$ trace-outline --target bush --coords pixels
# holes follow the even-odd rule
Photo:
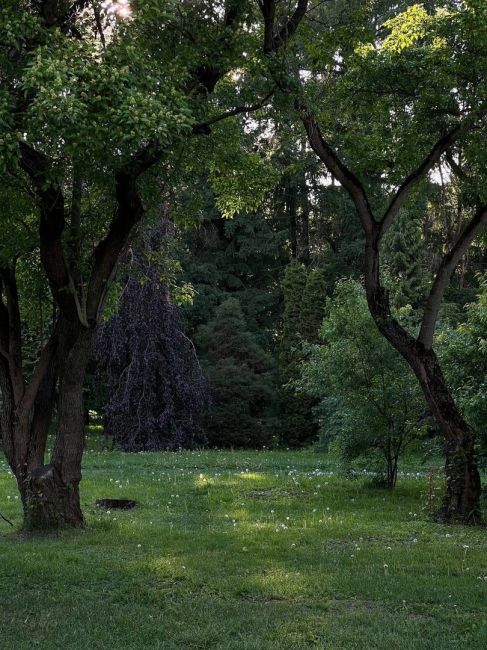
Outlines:
[[[337,283],[333,300],[328,302],[327,315],[321,329],[321,343],[308,347],[309,357],[303,364],[301,378],[296,385],[297,390],[313,396],[319,401],[315,410],[319,417],[322,443],[327,446],[332,442],[346,466],[358,459],[365,460],[377,474],[378,479],[390,487],[395,486],[399,459],[410,442],[421,433],[425,405],[415,378],[406,363],[379,333],[369,313],[362,287],[352,279]]]

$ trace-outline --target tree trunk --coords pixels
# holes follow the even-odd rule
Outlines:
[[[481,485],[476,456],[475,433],[462,416],[451,394],[444,376],[437,356],[432,348],[427,348],[408,333],[392,316],[386,290],[379,284],[379,270],[378,241],[369,241],[366,248],[366,290],[369,309],[379,330],[408,363],[417,377],[431,412],[444,437],[446,461],[446,489],[442,506],[437,516],[440,521],[473,524],[481,523],[480,503]]]
[[[71,487],[65,484],[56,469],[51,463],[33,469],[24,477],[17,478],[22,501],[24,514],[23,529],[32,531],[57,529],[65,524],[82,525],[82,515],[79,506],[79,494],[76,489],[73,494]],[[73,511],[73,502],[75,506]]]
[[[437,515],[438,520],[455,523],[477,524],[482,522],[480,508],[481,482],[477,464],[475,433],[462,416],[450,392],[435,352],[415,342],[413,346],[404,347],[403,341],[391,335],[391,331],[381,330],[392,344],[402,355],[416,374],[432,414],[444,437],[446,489],[442,505]]]
[[[477,464],[475,432],[464,419],[453,399],[447,385],[437,357],[433,350],[419,347],[417,353],[418,361],[414,369],[422,387],[428,404],[444,437],[446,484],[446,491],[438,516],[439,520],[476,524],[481,522],[480,503],[481,491],[481,482]]]
[[[392,451],[392,447],[390,438],[389,438],[384,453],[386,461],[387,472],[386,479],[386,486],[388,489],[392,489],[395,487],[397,476],[397,459]]]
[[[26,471],[17,475],[24,511],[24,528],[31,530],[55,529],[64,525],[83,526],[84,520],[80,504],[79,485],[81,478],[81,464],[84,442],[83,385],[94,333],[94,329],[82,329],[73,340],[73,332],[66,332],[65,337],[72,343],[70,349],[63,348],[66,354],[62,364],[59,388],[58,422],[56,438],[50,464],[43,465],[44,452],[30,456],[32,461]],[[37,417],[33,422],[31,431],[46,422],[45,411],[41,411],[38,416],[44,419],[41,423]],[[32,453],[36,449],[31,438],[30,448]],[[44,443],[48,433],[43,429]]]

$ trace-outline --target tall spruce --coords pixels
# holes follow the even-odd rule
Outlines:
[[[309,343],[316,343],[319,339],[319,333],[325,314],[325,310],[327,290],[327,275],[326,270],[319,268],[310,268],[307,273],[305,289],[302,297],[300,327],[300,332],[303,339]]]
[[[414,209],[405,208],[400,213],[385,242],[385,257],[388,262],[391,275],[391,282],[392,288],[391,297],[395,305],[399,308],[409,304],[415,308],[420,307],[425,293],[424,247],[422,240],[422,225]]]
[[[197,339],[199,347],[204,353],[204,361],[212,392],[212,404],[206,422],[206,433],[210,445],[220,447],[261,447],[270,444],[275,424],[273,414],[274,406],[276,402],[275,381],[275,371],[273,359],[259,344],[247,327],[241,306],[237,298],[229,298],[216,308],[212,319],[205,325],[200,328]]]
[[[280,407],[280,435],[281,443],[288,446],[297,447],[308,445],[316,441],[318,436],[318,426],[313,411],[316,400],[304,394],[296,394],[294,385],[299,375],[299,369],[303,356],[303,342],[316,342],[324,312],[326,293],[325,272],[321,269],[308,269],[301,263],[294,260],[286,267],[281,285],[284,299],[284,309],[279,351]]]

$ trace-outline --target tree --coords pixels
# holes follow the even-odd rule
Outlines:
[[[232,219],[224,218],[214,204],[214,197],[207,191],[201,206],[192,207],[196,193],[193,188],[186,204],[184,195],[179,209],[196,215],[196,227],[182,234],[178,253],[184,272],[184,278],[194,287],[194,297],[191,303],[184,306],[183,310],[190,334],[195,332],[200,325],[207,324],[212,317],[215,307],[229,297],[238,298],[248,327],[266,351],[272,351],[280,310],[281,294],[279,284],[280,274],[287,261],[284,249],[286,231],[279,222],[272,220],[272,204],[267,209],[261,208],[255,212],[237,213]]]
[[[426,292],[426,280],[424,266],[424,248],[422,238],[422,224],[414,210],[402,209],[395,222],[387,234],[387,238],[384,242],[384,257],[391,275],[391,300],[395,306],[402,307],[409,305],[416,309],[421,306]],[[428,209],[423,205],[423,211]]]
[[[302,295],[301,307],[300,324],[299,331],[304,340],[309,343],[317,342],[319,338],[319,333],[325,313],[325,302],[324,298],[328,291],[327,274],[325,270],[319,267],[308,269],[304,291]]]
[[[323,271],[319,269],[308,269],[300,262],[292,260],[285,270],[282,282],[284,302],[282,329],[279,345],[280,401],[280,435],[283,445],[300,446],[308,445],[316,441],[318,429],[316,420],[313,415],[314,400],[308,396],[296,394],[292,385],[299,375],[299,365],[303,357],[303,343],[316,342],[324,312],[326,283]]]
[[[208,405],[208,386],[191,341],[183,332],[180,314],[165,283],[166,265],[157,259],[170,228],[166,215],[165,219],[146,234],[143,248],[132,250],[128,267],[128,275],[123,287],[117,313],[101,327],[98,338],[97,355],[107,386],[107,401],[104,412],[105,434],[113,437],[114,442],[126,451],[191,448],[203,436],[197,420]]]
[[[418,436],[425,405],[418,385],[408,365],[380,334],[368,310],[364,290],[355,280],[338,282],[332,299],[328,301],[327,314],[321,329],[321,343],[310,346],[308,358],[302,364],[300,380],[296,382],[299,392],[305,391],[319,401],[315,409],[319,417],[322,443],[327,446],[333,441],[337,447],[346,467],[355,459],[364,458],[377,467],[378,478],[390,488],[395,486],[400,458],[409,443]]]
[[[192,138],[210,135],[223,121],[262,106],[268,100],[273,86],[258,74],[260,28],[253,3],[232,0],[172,3],[142,1],[133,7],[114,4],[108,7],[98,1],[6,0],[0,14],[0,84],[0,135],[2,189],[14,196],[17,207],[28,203],[29,212],[3,216],[6,226],[25,222],[27,237],[13,238],[1,261],[0,299],[0,420],[5,454],[17,481],[24,510],[24,526],[46,529],[64,524],[79,526],[84,522],[79,499],[84,426],[82,392],[88,358],[120,255],[125,251],[134,228],[145,217],[149,195],[164,181],[169,188],[179,161]],[[22,361],[22,333],[17,266],[29,249],[38,249],[43,273],[49,282],[54,314],[35,369],[27,379]],[[280,48],[295,31],[307,5],[299,0],[288,18],[282,10],[287,3],[279,3],[279,28],[264,21],[264,51]],[[228,187],[219,183],[218,165],[213,161],[213,181],[221,190],[251,186],[254,202],[258,187],[257,156],[248,156]],[[59,388],[57,431],[50,463],[44,463],[48,426],[56,384]],[[238,68],[239,75],[228,74]]]
[[[365,240],[364,263],[365,285],[369,309],[381,333],[402,355],[416,374],[430,409],[445,439],[446,491],[439,517],[444,521],[480,522],[481,484],[476,461],[475,433],[455,403],[433,345],[435,325],[443,296],[453,271],[487,221],[487,208],[481,180],[485,162],[481,140],[485,130],[485,82],[487,59],[479,44],[485,41],[487,24],[485,3],[472,0],[433,15],[419,5],[413,6],[386,23],[387,32],[363,32],[361,37],[351,37],[341,51],[341,61],[336,62],[335,51],[320,57],[315,49],[311,58],[301,50],[300,67],[309,67],[311,75],[282,81],[280,86],[290,99],[306,132],[310,146],[328,170],[346,190],[354,204]],[[419,333],[413,336],[392,313],[388,295],[381,278],[381,241],[413,191],[449,151],[454,159],[460,150],[471,173],[471,199],[468,218],[454,243],[443,255],[427,296]]]
[[[239,301],[234,298],[229,298],[215,309],[214,315],[207,325],[200,327],[197,339],[200,349],[204,351],[206,368],[212,392],[213,401],[206,423],[206,430],[209,444],[220,447],[254,447],[259,448],[270,443],[275,420],[273,416],[274,404],[276,400],[274,364],[272,359],[256,341],[254,336],[248,331]]]

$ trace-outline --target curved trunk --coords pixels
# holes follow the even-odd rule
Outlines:
[[[431,411],[444,437],[446,489],[442,505],[437,517],[442,520],[476,524],[481,522],[480,503],[481,491],[481,482],[477,464],[476,437],[474,430],[468,424],[460,412],[451,394],[441,369],[439,361],[434,351],[418,344],[415,356],[413,369],[418,378]]]
[[[474,524],[482,522],[480,510],[481,484],[476,455],[476,438],[474,430],[468,424],[460,412],[452,396],[441,368],[438,358],[433,349],[412,337],[391,314],[387,292],[381,285],[379,279],[379,263],[378,238],[369,237],[366,246],[366,290],[369,309],[379,330],[408,363],[418,379],[427,403],[436,422],[443,435],[446,461],[446,489],[441,509],[436,515],[441,521]]]
[[[391,314],[388,296],[380,281],[380,267],[379,244],[413,190],[462,136],[475,126],[475,119],[467,118],[453,125],[440,136],[418,165],[398,186],[381,218],[376,218],[365,187],[357,175],[347,166],[327,140],[323,136],[318,123],[306,107],[295,101],[312,149],[347,192],[355,206],[366,241],[365,250],[365,284],[369,310],[379,330],[404,358],[416,374],[427,401],[445,440],[447,487],[442,509],[439,515],[444,521],[480,522],[479,506],[481,487],[475,452],[475,433],[462,416],[448,388],[438,360],[432,348],[436,323],[443,296],[455,268],[487,223],[487,204],[480,204],[471,218],[465,225],[450,248],[442,257],[427,299],[418,339],[413,338]]]
[[[9,407],[8,392],[8,382],[0,382],[3,396],[1,419],[4,447],[9,463],[16,477],[23,506],[23,528],[31,530],[43,530],[57,528],[63,525],[83,525],[83,517],[80,505],[79,488],[84,437],[83,386],[86,368],[95,329],[81,329],[64,320],[60,333],[59,348],[40,385],[33,407],[27,409],[18,404],[16,411]],[[50,463],[45,464],[45,453],[49,427],[51,422],[55,390],[59,376],[59,401],[57,434]]]

